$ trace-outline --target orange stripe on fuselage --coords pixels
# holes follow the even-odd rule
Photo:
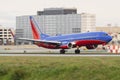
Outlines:
[[[40,36],[37,30],[32,21],[33,20],[30,20],[32,31],[34,39],[40,39]]]

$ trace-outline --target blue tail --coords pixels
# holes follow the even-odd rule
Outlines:
[[[40,28],[38,24],[37,25],[37,21],[35,21],[35,20],[31,15],[30,17],[30,21],[31,25],[34,38],[38,39],[37,38],[41,39],[45,39],[45,38],[50,36],[48,35],[43,33]],[[40,35],[37,34],[38,32],[39,34]],[[36,38],[36,36],[37,36],[37,37]]]

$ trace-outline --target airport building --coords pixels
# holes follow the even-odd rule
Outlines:
[[[97,26],[96,29],[96,31],[103,31],[109,33],[120,33],[120,26]]]
[[[14,39],[11,33],[12,30],[13,32],[13,29],[7,28],[4,27],[0,25],[0,45],[9,45],[14,44]]]
[[[95,26],[96,22],[96,18],[94,14],[84,13],[79,14],[81,15],[81,32],[90,32],[88,31],[92,32],[90,31],[96,31],[96,24]]]
[[[77,14],[77,9],[75,8],[66,9],[64,8],[47,8],[42,11],[37,11],[37,15],[30,15],[31,16],[33,16],[38,25],[43,33],[47,34],[51,36],[59,35],[64,34],[78,33],[83,32],[91,31],[95,31],[95,22],[96,24],[95,16],[94,14],[90,14],[86,13]],[[33,38],[31,30],[30,20],[29,22],[29,15],[28,16],[17,16],[16,19],[16,37],[29,38]],[[15,42],[18,44],[21,44],[21,41],[19,40]],[[28,42],[24,42],[24,44],[28,44]]]

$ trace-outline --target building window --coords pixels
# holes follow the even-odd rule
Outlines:
[[[10,37],[11,37],[11,35],[7,35]]]
[[[18,45],[21,45],[23,43],[19,42],[18,41]]]
[[[72,33],[80,33],[81,29],[80,31],[80,28],[72,28]]]
[[[4,29],[4,31],[7,31],[7,29]]]
[[[4,37],[7,37],[7,35],[4,35]]]
[[[7,32],[4,32],[4,34],[7,34]]]
[[[25,45],[28,45],[30,43],[28,42],[24,42]]]
[[[3,33],[1,32],[0,32],[1,35]]]
[[[11,32],[8,32],[8,34],[11,34]]]

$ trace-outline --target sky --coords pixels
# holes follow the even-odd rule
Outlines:
[[[0,0],[0,25],[7,27],[10,27],[15,28],[16,26],[16,16],[31,15],[36,15],[38,10],[39,11],[40,11],[44,9],[45,8],[77,8],[77,10],[78,14],[83,13],[88,13],[95,14],[96,16],[96,26],[107,26],[105,25],[110,24],[114,26],[120,26],[120,0]]]

